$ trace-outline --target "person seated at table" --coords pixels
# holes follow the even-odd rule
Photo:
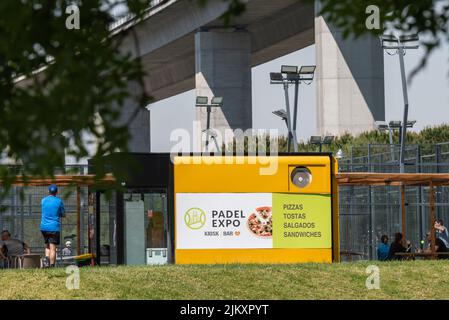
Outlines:
[[[15,256],[19,256],[24,254],[28,254],[30,253],[30,249],[27,244],[20,240],[11,238],[11,233],[7,230],[3,230],[1,233],[2,250],[0,251],[3,251],[4,256],[8,257]]]
[[[449,249],[449,234],[447,229],[444,225],[442,220],[441,219],[437,219],[435,222],[434,226],[436,231],[436,236],[443,241],[447,249],[448,247]]]
[[[448,252],[449,250],[448,248],[442,240],[436,236],[435,239],[435,252],[437,253],[441,253]],[[431,234],[429,231],[426,235],[429,243],[429,247],[428,249],[423,251],[425,253],[432,253],[431,246]],[[438,255],[438,259],[448,259],[449,257],[446,255]]]
[[[396,255],[396,253],[404,253],[408,250],[402,245],[403,237],[402,233],[396,233],[394,242],[391,244],[388,256],[388,260],[401,260],[404,258],[401,256]]]
[[[380,240],[380,244],[378,245],[377,252],[377,256],[379,261],[385,261],[388,259],[390,247],[388,244],[388,241],[389,239],[387,235],[382,235]]]
[[[6,268],[8,264],[7,263],[6,251],[6,247],[3,246],[3,243],[0,239],[0,269]]]

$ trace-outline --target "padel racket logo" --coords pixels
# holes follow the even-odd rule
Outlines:
[[[202,228],[205,225],[206,221],[206,215],[204,211],[202,209],[198,208],[191,208],[185,213],[184,217],[184,221],[187,227],[193,230],[197,230]]]

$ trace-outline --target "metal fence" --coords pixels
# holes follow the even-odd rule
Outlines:
[[[391,240],[396,232],[401,231],[400,187],[386,186],[346,186],[340,188],[340,210],[341,248],[343,260],[376,259],[376,248],[382,235],[387,234]],[[33,252],[43,252],[43,241],[39,230],[40,218],[40,200],[49,193],[46,187],[13,187],[0,203],[0,230],[8,229],[14,238],[20,239],[28,243]],[[339,160],[339,172],[399,172],[399,145],[372,145],[361,148],[353,148],[348,156]],[[406,192],[406,206],[407,216],[406,237],[414,247],[420,247],[420,243],[429,227],[428,187],[407,187]],[[412,145],[406,147],[406,172],[421,172],[434,173],[449,172],[449,143],[422,146]],[[109,244],[112,251],[116,247],[114,238],[115,210],[114,200],[109,201],[101,194],[101,244]],[[64,199],[68,218],[63,219],[61,239],[76,233],[77,224],[76,217],[76,193],[68,187],[60,187],[60,194]],[[88,251],[88,187],[81,187],[81,231],[80,248],[76,247],[77,240],[73,242],[75,252],[84,253]],[[446,223],[449,222],[449,187],[436,187],[436,215]],[[78,165],[58,170],[57,173],[88,174],[88,166]],[[20,175],[20,167],[11,166],[10,169]]]
[[[376,249],[383,233],[393,240],[394,234],[402,229],[401,222],[400,191],[399,187],[387,186],[345,186],[340,188],[340,206],[341,246],[342,260],[377,259]],[[378,145],[372,144],[365,147],[354,147],[348,156],[339,160],[339,172],[399,172],[399,161],[400,145]],[[430,229],[429,220],[428,187],[406,187],[406,212],[407,216],[406,239],[411,241],[412,247],[417,248],[422,247],[421,240],[425,239],[426,232]],[[409,173],[438,173],[449,172],[449,143],[440,143],[440,144],[420,146],[415,144],[407,146],[405,157],[406,162],[405,171]],[[442,219],[446,226],[449,221],[449,187],[436,187],[436,217]]]
[[[39,253],[44,253],[44,247],[43,238],[40,231],[41,211],[41,200],[48,195],[48,188],[45,186],[12,186],[5,195],[4,190],[0,189],[2,196],[0,200],[0,230],[9,230],[13,238],[22,240],[29,246],[32,252]],[[94,222],[94,215],[89,213],[89,191],[87,186],[80,186],[80,218],[79,222],[80,228],[79,240],[78,237],[77,195],[75,186],[71,187],[67,187],[59,186],[58,194],[63,200],[66,213],[61,222],[61,243],[58,249],[62,249],[66,240],[71,240],[72,244],[72,251],[77,254],[87,253],[89,250],[89,219],[91,219],[90,224],[92,226]],[[114,201],[106,199],[104,195],[101,195],[101,210],[103,214],[100,222],[102,225],[103,230],[109,231],[109,217],[115,213]],[[55,169],[55,174],[85,175],[89,173],[89,167],[86,165],[68,165],[62,168]],[[22,174],[22,167],[19,165],[6,165],[7,169],[12,173],[18,175]],[[110,237],[108,232],[102,232],[100,239],[101,243],[110,243]],[[95,246],[95,238],[91,234],[90,242]],[[94,201],[93,206],[96,207],[95,197],[91,197]]]
[[[19,187],[13,186],[1,202],[0,215],[0,230],[9,230],[13,238],[22,240],[30,246],[32,252],[41,253],[45,250],[42,236],[40,232],[41,210],[41,199],[48,195],[48,187]],[[61,228],[61,249],[64,244],[64,239],[68,240],[72,240],[72,247],[76,253],[83,253],[87,252],[88,235],[87,228],[88,211],[87,194],[88,194],[87,187],[81,187],[81,213],[80,217],[81,235],[80,241],[81,247],[77,248],[77,239],[73,235],[77,235],[77,221],[76,188],[64,187],[59,187],[59,194],[63,200],[66,213],[66,218],[62,219]]]

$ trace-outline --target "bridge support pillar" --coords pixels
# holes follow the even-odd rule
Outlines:
[[[384,84],[384,72],[383,51],[379,39],[372,36],[364,36],[358,39],[344,39],[341,31],[326,22],[324,18],[318,15],[320,8],[320,2],[316,0],[315,34],[316,52],[317,124],[317,130],[319,134],[327,134],[338,135],[348,132],[355,134],[365,131],[374,129],[374,121],[385,121]]]
[[[150,111],[142,108],[138,110],[138,101],[142,88],[136,83],[131,83],[127,86],[131,94],[132,95],[125,100],[121,110],[121,114],[120,123],[127,123],[132,116],[135,115],[134,119],[128,124],[128,129],[131,136],[128,145],[128,149],[130,152],[141,153],[150,153],[150,139],[151,135],[150,126]]]
[[[195,36],[196,84],[196,95],[210,97],[224,97],[223,107],[213,109],[211,115],[211,128],[222,133],[227,128],[245,130],[252,127],[252,104],[251,81],[251,41],[250,34],[245,31],[225,31],[212,30],[197,32]],[[201,122],[201,130],[206,129],[207,111],[198,107],[196,119]]]

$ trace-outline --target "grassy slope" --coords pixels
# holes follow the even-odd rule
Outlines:
[[[449,261],[417,261],[413,262],[376,263],[380,268],[381,290],[367,290],[365,286],[366,275],[364,270],[370,263],[350,263],[327,265],[307,264],[303,265],[265,266],[257,265],[197,266],[113,267],[91,268],[81,268],[80,290],[67,290],[65,286],[66,276],[64,269],[42,270],[0,270],[1,286],[0,299],[425,299],[449,299]]]

